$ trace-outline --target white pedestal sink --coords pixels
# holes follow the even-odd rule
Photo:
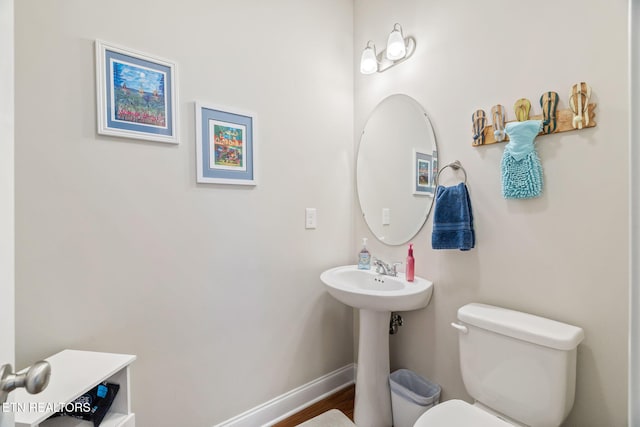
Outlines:
[[[416,276],[414,282],[407,282],[403,274],[399,273],[397,277],[381,275],[372,270],[358,270],[355,265],[332,268],[322,273],[321,278],[330,294],[343,303],[359,309],[360,323],[354,418],[356,425],[360,427],[392,427],[391,397],[388,377],[390,372],[389,361],[389,325],[391,312],[412,310],[424,307],[429,303],[433,288],[432,282]]]

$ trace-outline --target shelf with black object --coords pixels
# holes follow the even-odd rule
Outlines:
[[[137,357],[132,355],[72,350],[65,350],[46,359],[51,364],[51,379],[46,389],[39,394],[31,395],[23,389],[16,390],[14,394],[14,408],[16,427],[93,427],[95,423],[67,416],[53,416],[55,412],[53,408],[62,404],[70,403],[104,383],[119,385],[118,390],[109,409],[99,427],[135,427],[135,414],[131,411],[130,366]]]

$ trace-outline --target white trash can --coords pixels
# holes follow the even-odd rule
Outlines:
[[[399,369],[390,374],[389,379],[391,392],[393,423],[394,427],[413,427],[417,419],[427,410],[439,403],[439,399],[441,391],[441,387],[420,376],[414,372],[407,369]]]

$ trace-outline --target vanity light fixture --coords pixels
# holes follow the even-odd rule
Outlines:
[[[375,44],[370,39],[362,53],[360,65],[360,70],[362,74],[372,74],[375,72],[382,72],[408,59],[415,52],[416,43],[414,37],[403,37],[402,28],[400,24],[396,23],[388,37],[386,49],[376,54]]]

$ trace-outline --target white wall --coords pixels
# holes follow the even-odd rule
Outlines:
[[[368,115],[380,100],[392,93],[406,93],[417,99],[429,114],[438,140],[441,165],[459,158],[468,173],[478,247],[469,252],[430,250],[431,219],[415,240],[416,273],[435,281],[434,297],[426,309],[404,314],[405,325],[392,340],[392,368],[407,367],[443,385],[443,398],[469,398],[459,374],[457,334],[449,325],[460,306],[473,301],[491,303],[538,314],[584,327],[586,338],[579,348],[576,402],[566,426],[594,427],[626,425],[628,300],[628,163],[627,2],[623,0],[509,2],[493,0],[482,2],[419,1],[355,0],[355,63],[369,38],[381,47],[396,21],[417,40],[417,51],[408,62],[382,74],[355,77],[355,136],[360,133]],[[598,128],[540,138],[538,148],[545,174],[544,195],[537,200],[505,201],[500,191],[500,161],[504,144],[475,148],[471,146],[471,113],[481,107],[488,113],[494,104],[505,104],[513,121],[512,105],[521,96],[532,100],[535,115],[541,112],[538,100],[544,91],[553,90],[560,94],[560,108],[567,108],[570,85],[586,80],[593,88]],[[403,260],[407,253],[404,247],[386,247],[371,241],[372,254],[391,260]],[[356,241],[369,234],[357,211]],[[453,184],[455,174],[449,171],[443,177]]]
[[[206,1],[202,0],[114,2],[23,0],[16,3],[16,148],[17,361],[21,366],[65,348],[73,348],[138,354],[133,370],[133,403],[140,426],[211,426],[353,361],[351,310],[329,297],[318,278],[323,269],[353,260],[353,233],[353,4],[348,0]],[[97,38],[178,62],[180,141],[179,146],[96,136],[94,42]],[[193,104],[195,100],[251,110],[258,114],[259,184],[254,188],[195,184],[195,141]],[[304,207],[318,208],[318,230],[304,230]]]
[[[325,294],[317,277],[324,268],[354,260],[355,242],[369,234],[354,206],[352,136],[359,135],[370,111],[387,95],[400,92],[416,97],[431,117],[439,143],[441,164],[459,158],[468,172],[478,244],[470,253],[430,250],[431,220],[416,239],[416,273],[436,281],[434,298],[427,309],[405,314],[405,326],[392,340],[392,365],[411,368],[443,385],[443,398],[468,398],[459,374],[456,335],[448,326],[459,306],[471,301],[494,303],[580,325],[588,336],[579,349],[577,403],[566,425],[592,426],[625,425],[627,391],[627,110],[626,1],[579,2],[466,2],[463,9],[443,0],[394,2],[371,0],[341,1],[171,1],[97,3],[24,0],[16,4],[16,200],[17,360],[22,366],[66,347],[139,354],[134,371],[134,406],[141,425],[212,425],[352,361],[350,311]],[[97,38],[175,60],[179,65],[181,144],[177,146],[96,136],[93,41]],[[470,147],[470,113],[500,102],[509,108],[518,97],[529,97],[536,105],[542,91],[557,90],[566,109],[569,85],[581,80],[591,83],[598,106],[596,129],[545,137],[538,144],[547,183],[542,199],[506,202],[500,195],[499,162],[504,146]],[[255,190],[195,184],[194,99],[257,111],[260,121],[261,177]],[[395,21],[418,40],[418,50],[410,61],[381,75],[355,77],[355,105],[352,69],[368,38],[382,46]],[[370,240],[373,254],[397,260],[405,257],[405,248],[385,247]],[[303,230],[304,207],[318,207],[319,229]]]
[[[0,237],[0,293],[0,365],[14,362],[15,349],[14,344],[14,263],[15,259],[14,246],[14,130],[14,55],[13,14],[14,4],[13,0],[0,0],[0,177]],[[13,414],[0,412],[0,427],[8,427],[13,424]]]

